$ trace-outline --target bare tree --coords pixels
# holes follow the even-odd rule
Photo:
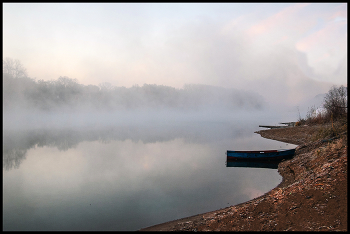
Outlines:
[[[100,90],[107,91],[111,91],[113,88],[112,84],[108,82],[102,82],[104,83],[100,83],[98,86],[100,87]]]
[[[5,58],[2,62],[2,70],[3,74],[8,74],[15,78],[27,77],[27,71],[22,64],[18,59],[13,60],[12,58]]]
[[[341,86],[339,88],[335,86],[333,86],[326,95],[324,101],[324,107],[327,111],[327,113],[331,115],[335,119],[342,116],[347,113],[347,87]]]

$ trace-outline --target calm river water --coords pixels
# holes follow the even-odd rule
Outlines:
[[[66,230],[135,230],[168,221],[218,209],[244,202],[269,191],[281,182],[281,178],[276,169],[226,167],[226,150],[295,148],[295,145],[265,139],[254,133],[261,122],[244,119],[240,121],[236,120],[194,119],[188,118],[187,120],[171,121],[150,120],[145,122],[133,122],[129,124],[79,126],[75,127],[66,125],[49,127],[17,128],[6,129],[4,124],[3,140],[3,230],[59,231]]]

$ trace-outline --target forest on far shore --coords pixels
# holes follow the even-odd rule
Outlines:
[[[58,110],[116,110],[145,109],[164,109],[187,110],[216,109],[224,110],[251,109],[262,109],[264,105],[263,97],[255,93],[239,90],[213,86],[197,84],[190,84],[184,85],[182,89],[162,85],[148,84],[141,86],[135,85],[129,88],[123,87],[115,87],[108,83],[102,83],[98,86],[94,85],[85,85],[81,84],[75,79],[67,77],[60,77],[56,80],[47,81],[41,80],[36,80],[27,76],[25,70],[18,60],[7,59],[3,61],[3,110],[5,111],[14,108],[49,111]]]

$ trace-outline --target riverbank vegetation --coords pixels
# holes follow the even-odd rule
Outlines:
[[[342,86],[338,87],[334,85],[328,92],[325,97],[322,106],[318,108],[314,106],[310,107],[306,116],[306,118],[301,118],[300,115],[298,121],[296,124],[297,126],[304,125],[309,125],[320,124],[331,123],[335,121],[344,121],[347,117],[347,87]]]
[[[295,126],[323,124],[324,127],[319,130],[318,132],[313,135],[312,140],[316,140],[321,139],[338,137],[343,134],[347,133],[347,87],[342,86],[338,87],[337,86],[333,86],[326,95],[322,106],[318,108],[312,107],[309,110],[305,118],[300,117]]]

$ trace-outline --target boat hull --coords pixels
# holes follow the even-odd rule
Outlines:
[[[293,157],[295,153],[295,149],[289,149],[285,150],[275,150],[255,151],[227,151],[227,159],[230,160],[235,160],[266,161],[279,161],[285,159],[289,159]]]

